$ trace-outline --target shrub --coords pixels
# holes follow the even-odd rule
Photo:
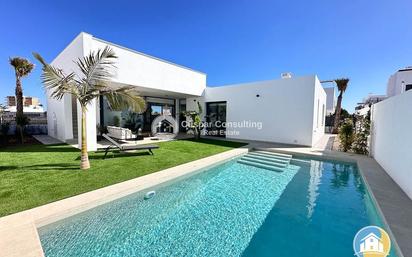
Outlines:
[[[368,148],[368,137],[370,133],[370,122],[368,118],[369,117],[358,117],[356,122],[357,128],[357,132],[354,139],[353,146],[352,148],[355,153],[367,155],[369,153]]]
[[[30,120],[26,115],[17,115],[16,118],[16,124],[19,126],[23,127],[29,124]]]
[[[346,152],[350,150],[353,142],[354,140],[354,127],[353,123],[351,119],[345,119],[341,124],[339,128],[339,135],[340,143],[340,147],[342,151]]]
[[[2,123],[1,124],[1,133],[5,138],[8,134],[8,132],[10,127],[10,123],[6,122]]]

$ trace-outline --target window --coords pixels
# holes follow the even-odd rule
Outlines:
[[[154,115],[160,115],[162,112],[162,106],[156,105],[152,105],[151,108],[151,114]]]
[[[211,126],[207,129],[208,131],[208,135],[216,136],[225,137],[226,133],[226,129],[222,124],[226,122],[226,102],[209,102],[207,103],[206,104],[206,120],[210,125]]]
[[[409,90],[412,90],[412,84],[409,84],[405,86],[405,92]]]

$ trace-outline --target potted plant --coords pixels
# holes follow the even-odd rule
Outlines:
[[[97,141],[101,141],[103,138],[103,136],[101,135],[108,133],[107,128],[107,127],[103,125],[97,124],[97,126],[96,127],[98,132],[97,137]]]

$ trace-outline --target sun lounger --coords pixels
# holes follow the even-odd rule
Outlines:
[[[118,149],[123,152],[123,151],[136,150],[148,150],[150,154],[154,154],[152,150],[153,149],[157,149],[160,147],[156,145],[123,145],[119,143],[112,138],[108,135],[106,134],[102,134],[103,137],[111,143],[105,150],[105,154],[103,159],[105,159],[109,151],[109,150],[114,149],[112,150]]]

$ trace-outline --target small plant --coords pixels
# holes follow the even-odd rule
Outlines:
[[[357,132],[356,132],[352,148],[355,153],[367,155],[369,153],[368,148],[368,137],[370,134],[370,121],[367,116],[365,117],[359,116],[356,123],[357,127]]]
[[[120,126],[120,118],[118,116],[114,116],[113,119],[113,126],[118,127]]]
[[[8,142],[8,132],[10,127],[10,123],[6,122],[2,122],[0,126],[0,130],[2,135],[2,140],[4,144],[7,144]]]
[[[125,115],[124,123],[124,127],[131,130],[132,132],[136,133],[142,126],[143,121],[142,120],[142,115],[135,113],[131,111],[127,111],[127,112]]]
[[[354,140],[354,127],[353,122],[352,120],[348,118],[349,119],[345,119],[341,124],[339,128],[339,132],[340,146],[342,151],[346,152],[352,149],[351,148],[351,147]]]
[[[183,115],[190,118],[191,120],[189,124],[190,125],[189,127],[193,132],[195,139],[200,139],[201,133],[201,131],[204,127],[204,125],[202,121],[200,116],[203,111],[202,112],[202,108],[199,102],[197,102],[198,107],[198,111],[187,111],[183,112]]]
[[[97,124],[97,125],[96,127],[100,135],[107,133],[108,133],[107,128],[107,127],[103,125]]]
[[[98,132],[97,139],[98,141],[102,140],[102,136],[103,134],[107,134],[108,133],[107,128],[107,127],[103,125],[98,124],[97,123],[96,128]]]

